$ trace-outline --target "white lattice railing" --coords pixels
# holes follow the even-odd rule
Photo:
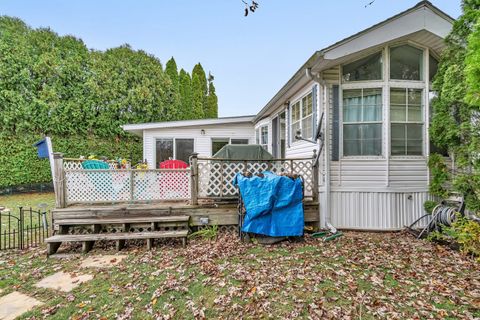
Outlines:
[[[296,174],[302,177],[304,181],[304,193],[306,197],[313,197],[312,190],[314,173],[312,159],[287,159],[265,160],[223,160],[208,158],[198,158],[198,198],[229,198],[236,197],[238,193],[236,188],[233,184],[233,180],[237,173],[249,172],[255,174],[265,171],[269,171],[279,174],[283,173]]]
[[[167,169],[145,170],[119,169],[92,170],[84,169],[64,169],[65,177],[65,196],[67,204],[78,203],[99,203],[149,201],[182,200],[186,200],[190,198],[190,169]]]

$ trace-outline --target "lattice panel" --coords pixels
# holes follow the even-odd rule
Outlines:
[[[69,170],[83,170],[82,163],[84,160],[79,159],[77,160],[65,160],[63,163],[64,169]],[[115,162],[109,161],[108,164],[110,169],[112,170],[117,169],[116,164]]]
[[[130,200],[130,181],[131,175],[128,170],[65,170],[66,187],[67,195],[67,202],[109,202],[126,201]]]
[[[166,171],[156,170],[136,171],[134,175],[133,196],[135,200],[185,200],[190,198],[190,169],[179,169],[177,170],[164,170]]]
[[[198,160],[199,186],[199,197],[230,197],[237,196],[237,190],[233,184],[233,180],[237,173],[245,171],[245,165],[247,166],[246,171],[255,174],[266,171],[270,171],[277,174],[288,173],[294,173],[302,176],[304,180],[304,190],[307,197],[312,195],[313,171],[311,160],[284,160],[249,162],[237,162],[210,160]]]
[[[190,169],[165,170],[81,170],[65,170],[67,203],[119,202],[134,201],[159,200],[185,200],[190,198]]]

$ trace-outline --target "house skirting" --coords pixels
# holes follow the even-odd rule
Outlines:
[[[386,192],[376,191],[365,192],[363,191],[330,191],[330,214],[325,211],[326,196],[325,192],[320,192],[319,200],[320,220],[323,226],[325,222],[329,222],[338,228],[349,229],[387,231],[401,230],[425,214],[424,206],[424,202],[433,198],[427,191]]]

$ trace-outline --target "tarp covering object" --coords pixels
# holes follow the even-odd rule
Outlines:
[[[243,232],[253,233],[276,237],[289,236],[302,236],[304,228],[304,213],[302,201],[303,197],[302,184],[301,178],[294,179],[284,176],[279,176],[265,170],[262,177],[255,176],[248,178],[239,173],[235,176],[234,184],[239,187],[246,211],[245,218],[242,229]]]
[[[270,160],[274,157],[260,145],[235,145],[229,144],[221,148],[212,158],[222,159],[239,160]]]

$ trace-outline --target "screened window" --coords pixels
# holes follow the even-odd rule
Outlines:
[[[390,109],[391,131],[391,155],[422,155],[423,149],[423,117],[422,90],[418,89],[390,88]]]
[[[291,124],[292,141],[295,141],[295,137],[300,130],[302,138],[311,139],[313,134],[313,106],[312,93],[309,93],[301,99],[292,105],[291,109],[292,113]]]
[[[378,155],[382,154],[382,88],[374,88],[372,89],[359,89],[343,90],[343,154],[346,156],[357,156]]]
[[[342,80],[345,82],[355,81],[376,80],[382,80],[382,52],[377,53],[367,57],[345,65],[342,68]]]
[[[423,51],[417,48],[413,47],[409,45],[402,45],[390,49],[390,79],[405,80],[423,80]]]

